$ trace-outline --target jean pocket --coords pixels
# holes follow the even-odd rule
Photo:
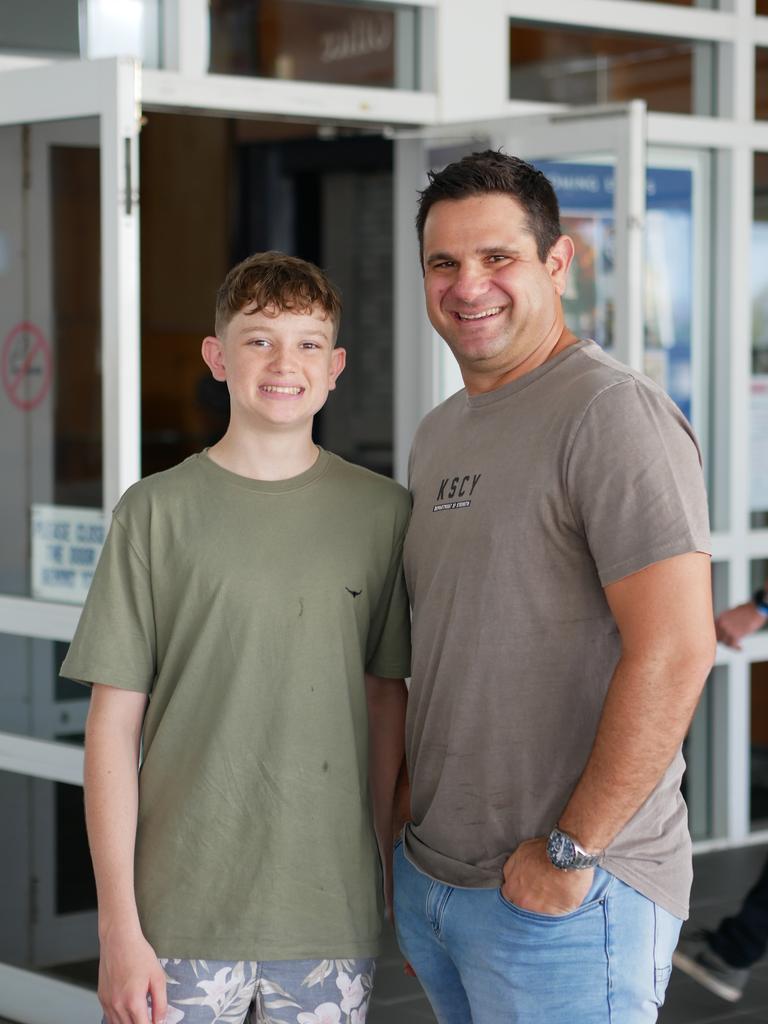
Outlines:
[[[603,905],[614,885],[616,880],[614,876],[598,866],[594,871],[592,884],[585,896],[581,905],[566,914],[558,915],[547,915],[521,908],[511,901],[507,899],[500,886],[498,892],[498,897],[505,908],[529,920],[551,923],[570,920]]]
[[[561,922],[566,922],[582,916],[603,905],[605,900],[604,894],[592,899],[588,899],[574,910],[565,914],[555,915],[543,914],[520,907],[508,899],[499,887],[497,891],[498,899],[504,909],[527,921],[550,925],[555,925]]]

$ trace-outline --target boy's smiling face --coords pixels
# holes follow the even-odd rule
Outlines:
[[[247,308],[236,314],[228,324],[223,338],[206,337],[203,342],[203,357],[215,379],[228,382],[232,419],[277,428],[311,425],[312,419],[325,402],[345,364],[345,350],[334,347],[336,325],[319,307],[313,307],[311,311],[303,313],[266,309],[250,313]]]

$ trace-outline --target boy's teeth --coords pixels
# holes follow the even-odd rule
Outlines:
[[[496,314],[501,311],[501,307],[493,307],[493,308],[474,314],[466,314],[458,313],[459,318],[463,320],[479,320]]]
[[[302,389],[298,387],[293,387],[269,385],[262,386],[264,391],[295,395],[300,394]]]

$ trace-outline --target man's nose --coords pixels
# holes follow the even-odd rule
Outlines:
[[[483,268],[471,265],[461,266],[456,276],[453,286],[453,291],[456,298],[464,302],[474,302],[486,292],[488,287],[487,276]]]

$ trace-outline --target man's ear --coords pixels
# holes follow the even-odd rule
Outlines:
[[[569,269],[574,257],[575,248],[572,239],[566,235],[561,235],[552,246],[548,254],[545,262],[557,294],[562,296],[566,287]]]
[[[203,340],[201,348],[202,357],[204,361],[209,368],[215,380],[224,382],[227,378],[223,343],[216,336],[206,336]]]
[[[331,363],[329,373],[329,390],[334,390],[336,385],[336,380],[342,372],[346,364],[346,350],[343,348],[333,348],[331,355]]]

